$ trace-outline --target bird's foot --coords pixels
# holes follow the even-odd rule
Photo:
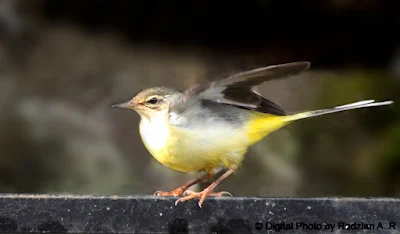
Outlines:
[[[181,198],[176,201],[175,204],[176,205],[180,202],[186,201],[189,200],[196,198],[200,198],[200,200],[198,204],[200,209],[207,196],[219,197],[227,195],[228,196],[232,196],[232,194],[228,192],[224,191],[216,193],[211,193],[211,189],[209,188],[207,188],[200,192],[195,192],[190,190],[186,190],[183,195],[184,197]]]
[[[157,191],[153,194],[156,196],[174,196],[174,197],[182,195],[184,192],[185,191],[183,187],[179,187],[174,190],[169,192],[159,191]]]

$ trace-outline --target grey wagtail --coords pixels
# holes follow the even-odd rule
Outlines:
[[[286,113],[282,107],[255,92],[253,87],[270,80],[283,78],[296,75],[308,69],[311,63],[303,61],[263,67],[239,73],[224,79],[195,86],[183,92],[168,87],[158,87],[150,88],[140,92],[128,102],[113,105],[113,107],[132,109],[138,113],[141,117],[139,128],[140,134],[145,146],[154,158],[167,167],[180,172],[195,172],[204,171],[206,174],[198,179],[168,192],[157,191],[154,195],[163,196],[177,196],[184,195],[174,204],[195,198],[200,198],[199,204],[200,208],[207,196],[221,196],[230,193],[224,192],[212,193],[213,189],[239,167],[248,148],[272,132],[296,120],[358,108],[387,105],[394,103],[391,101],[377,102],[373,100],[366,100],[331,108],[291,114]],[[225,173],[209,186],[200,192],[194,192],[186,189],[211,177],[221,169],[226,169]]]

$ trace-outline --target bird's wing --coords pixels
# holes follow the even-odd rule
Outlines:
[[[185,91],[181,97],[171,104],[170,111],[175,111],[184,110],[186,105],[192,105],[195,101],[208,100],[241,108],[277,115],[285,115],[283,108],[271,101],[254,92],[252,88],[265,82],[271,80],[284,78],[298,74],[308,69],[311,63],[307,62],[293,62],[284,64],[263,67],[239,73],[224,79],[200,85],[195,86]]]

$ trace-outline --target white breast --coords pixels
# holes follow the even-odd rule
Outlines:
[[[139,128],[142,139],[146,147],[154,157],[154,151],[157,150],[162,149],[166,145],[169,134],[168,125],[165,118],[153,118],[150,123],[150,121],[146,118],[142,118],[140,123],[140,127]]]

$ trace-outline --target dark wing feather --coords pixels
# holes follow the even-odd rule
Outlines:
[[[231,105],[237,107],[277,115],[285,115],[285,112],[282,107],[256,93],[252,89],[253,87],[270,80],[286,78],[300,73],[308,69],[311,64],[308,62],[292,62],[294,63],[289,63],[264,67],[248,71],[242,72],[222,80],[216,81],[201,85],[196,86],[189,89],[184,92],[181,99],[172,104],[171,108],[181,109],[186,104],[190,105],[194,101],[201,99],[214,101],[223,104]]]
[[[279,79],[285,78],[291,76],[296,75],[306,70],[310,67],[310,62],[293,62],[289,63],[277,65],[273,65],[259,68],[239,73],[230,77],[216,82],[216,85],[221,86],[229,86],[230,88],[239,87],[253,87],[270,80]]]
[[[277,104],[265,98],[260,95],[255,93],[250,90],[245,90],[241,88],[229,88],[222,92],[224,96],[225,101],[220,103],[233,105],[237,107],[250,110],[254,110],[259,112],[272,114],[281,116],[286,115],[285,110]],[[227,99],[228,100],[232,103],[228,103]]]

